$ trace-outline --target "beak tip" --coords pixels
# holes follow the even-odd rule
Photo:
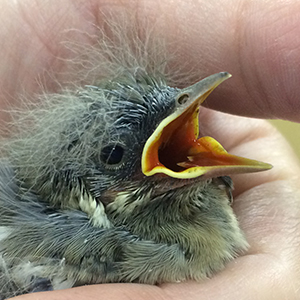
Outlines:
[[[273,168],[275,166],[271,165],[273,164],[265,163],[265,170],[269,170]]]
[[[220,72],[221,77],[225,78],[223,79],[227,79],[233,76],[228,72],[224,71],[226,72]]]

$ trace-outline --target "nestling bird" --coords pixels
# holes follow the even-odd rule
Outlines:
[[[247,248],[247,243],[230,205],[232,201],[231,193],[233,186],[229,174],[259,171],[269,169],[269,164],[231,155],[213,138],[199,136],[198,113],[201,104],[215,87],[231,76],[226,72],[216,73],[184,89],[169,86],[162,74],[150,71],[143,66],[130,69],[125,67],[114,76],[80,87],[49,95],[42,105],[29,113],[19,128],[25,128],[3,145],[6,156],[0,163],[0,285],[1,299],[25,293],[65,288],[86,284],[116,282],[135,282],[152,284],[188,280],[200,280],[223,268],[225,264]]]

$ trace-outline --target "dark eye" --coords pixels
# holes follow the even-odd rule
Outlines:
[[[186,103],[188,101],[189,97],[187,94],[184,94],[180,96],[177,100],[178,104],[182,105]]]
[[[124,150],[122,146],[118,145],[109,145],[105,147],[101,150],[101,152],[100,157],[101,161],[107,164],[112,165],[120,163],[122,159],[124,154]]]

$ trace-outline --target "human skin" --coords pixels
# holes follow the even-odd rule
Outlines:
[[[31,95],[39,92],[41,87],[37,82],[37,77],[45,82],[49,90],[56,90],[52,78],[44,71],[51,69],[56,77],[54,81],[67,81],[64,71],[68,69],[67,62],[57,57],[68,58],[68,53],[61,42],[65,39],[64,33],[71,28],[94,34],[94,28],[91,24],[102,25],[100,12],[107,10],[123,10],[129,13],[135,12],[139,18],[159,19],[154,25],[154,31],[165,37],[166,41],[178,45],[177,58],[183,64],[186,72],[193,65],[193,76],[199,79],[220,71],[228,71],[234,76],[221,85],[208,99],[207,106],[213,109],[247,117],[287,119],[300,122],[300,102],[298,98],[300,77],[300,38],[297,32],[300,25],[300,1],[252,0],[241,0],[207,1],[150,1],[50,0],[24,0],[20,1],[0,0],[0,38],[1,44],[0,85],[0,105],[5,111],[11,104],[18,105],[19,94]],[[267,122],[228,115],[202,108],[199,128],[215,138],[231,153],[271,163],[274,167],[271,171],[235,176],[234,209],[251,247],[247,253],[228,264],[225,269],[208,280],[153,286],[138,284],[106,284],[80,287],[67,290],[23,295],[15,299],[120,299],[142,300],[163,299],[187,300],[202,299],[299,299],[300,273],[300,216],[299,163],[284,139]],[[4,129],[9,115],[3,111],[1,115],[1,124]],[[77,43],[89,43],[90,41],[74,35]]]

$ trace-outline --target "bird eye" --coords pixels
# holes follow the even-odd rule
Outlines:
[[[105,163],[110,165],[114,165],[120,163],[123,157],[124,153],[124,149],[119,145],[109,145],[105,147],[101,150],[101,152],[100,157],[101,161]]]
[[[184,94],[180,96],[177,100],[178,104],[182,105],[186,103],[187,102],[189,98],[188,94]]]

